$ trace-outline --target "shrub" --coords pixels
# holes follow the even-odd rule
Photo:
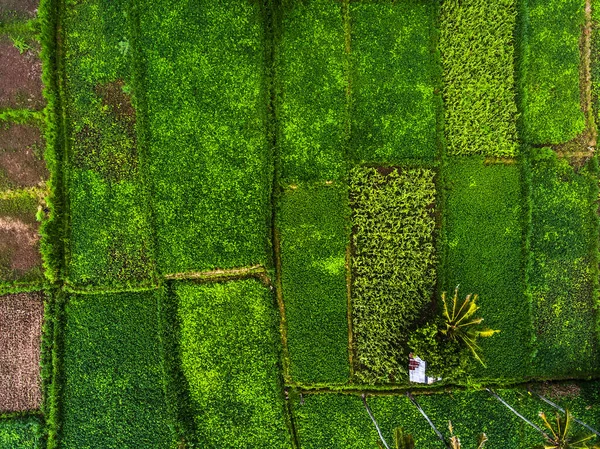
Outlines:
[[[435,266],[434,227],[435,196],[434,173],[431,169],[415,168],[393,169],[386,176],[373,167],[358,167],[352,171],[350,183],[350,204],[352,208],[353,243],[352,274],[352,315],[358,379],[369,382],[398,382],[407,372],[406,340],[410,329],[431,302],[435,284]]]

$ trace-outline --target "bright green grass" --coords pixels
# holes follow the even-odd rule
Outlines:
[[[524,137],[529,143],[544,144],[557,144],[571,140],[584,130],[585,118],[580,105],[579,67],[580,63],[579,41],[584,18],[584,0],[525,0],[527,15],[526,25],[524,28],[521,82],[523,110]]]
[[[280,204],[280,231],[283,293],[287,326],[287,339],[291,362],[291,376],[294,381],[308,383],[322,382],[339,383],[347,381],[349,376],[348,355],[347,292],[346,282],[345,255],[349,237],[347,195],[345,188],[324,186],[301,186],[297,189],[285,191]]]
[[[25,417],[23,418],[4,418],[0,419],[0,448],[5,449],[42,449],[42,426],[38,418],[32,417]]]
[[[408,379],[408,350],[406,343],[411,330],[431,305],[436,283],[435,219],[436,191],[434,181],[435,171],[423,168],[409,168],[395,169],[385,176],[373,167],[358,167],[352,171],[350,179],[350,204],[352,208],[353,244],[352,271],[352,297],[353,345],[356,355],[356,375],[361,381],[371,383],[401,382]]]
[[[280,344],[275,301],[271,293],[255,279],[224,283],[202,284],[185,283],[175,284],[174,290],[179,302],[179,318],[181,322],[181,356],[183,372],[188,380],[192,405],[195,415],[197,434],[190,437],[201,447],[240,448],[268,447],[273,448],[290,448],[290,438],[284,416],[284,408],[279,376]]]
[[[141,181],[135,125],[135,113],[131,114],[130,97],[131,83],[129,36],[127,14],[129,1],[125,0],[110,2],[95,0],[83,2],[67,0],[62,21],[62,34],[64,41],[65,103],[68,123],[69,163],[65,166],[70,217],[67,276],[69,283],[80,286],[122,287],[133,283],[137,285],[150,283],[154,273],[153,237],[149,219],[148,204]]]
[[[436,100],[434,94],[435,75],[437,71],[434,54],[431,50],[436,2],[407,0],[403,1],[363,1],[350,3],[351,40],[351,150],[354,160],[383,163],[397,163],[407,158],[432,159],[436,156]]]
[[[464,159],[454,158],[449,160],[445,175],[447,184],[446,200],[447,257],[445,270],[446,290],[451,291],[460,284],[459,295],[462,299],[469,293],[479,294],[480,316],[484,317],[486,326],[502,331],[490,338],[482,339],[481,344],[488,368],[480,370],[478,375],[484,378],[522,378],[527,372],[530,359],[531,321],[529,300],[524,292],[522,243],[523,242],[520,168],[516,165],[484,165],[482,158]]]
[[[575,173],[566,160],[557,160],[553,153],[548,151],[548,158],[532,164],[532,236],[531,240],[532,262],[529,280],[533,304],[533,318],[536,331],[536,355],[534,366],[536,374],[546,377],[580,375],[598,371],[599,353],[595,306],[597,292],[598,260],[597,252],[598,231],[597,204],[598,188],[596,175],[585,170]]]
[[[517,113],[514,88],[514,33],[516,21],[516,0],[463,0],[447,0],[442,2],[440,25],[441,29],[439,46],[443,67],[444,87],[445,129],[448,153],[458,155],[479,154],[499,156],[514,156],[518,150],[516,123]]]
[[[174,446],[174,439],[170,429],[171,423],[167,415],[163,388],[164,376],[160,354],[160,346],[158,324],[158,303],[161,299],[161,292],[84,295],[74,295],[69,298],[66,307],[66,321],[64,351],[64,383],[61,401],[62,420],[61,435],[63,449],[83,449],[168,448]]]
[[[305,2],[286,0],[281,7],[283,16],[280,37],[277,50],[277,74],[280,91],[280,104],[278,112],[278,120],[280,128],[280,154],[282,170],[281,177],[287,182],[340,179],[345,174],[346,82],[344,71],[344,28],[342,18],[341,3],[328,0],[312,0]]]
[[[140,61],[143,67],[142,88],[146,91],[149,134],[148,161],[157,234],[159,268],[162,273],[184,272],[251,265],[268,261],[267,249],[269,230],[272,160],[267,139],[267,91],[265,77],[265,41],[262,14],[258,2],[231,0],[218,2],[160,1],[143,0],[138,5],[141,17],[141,33],[138,44]]]

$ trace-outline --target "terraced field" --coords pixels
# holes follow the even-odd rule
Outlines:
[[[572,434],[600,430],[599,170],[596,149],[600,77],[600,2],[591,0],[45,0],[0,0],[0,397],[0,449],[397,448],[409,434],[417,448],[446,448],[456,435],[467,449],[485,432],[490,448],[524,449],[545,443],[540,414],[567,407],[573,414]],[[478,306],[452,305],[455,290],[459,301],[467,297]],[[414,381],[426,361],[426,382]]]

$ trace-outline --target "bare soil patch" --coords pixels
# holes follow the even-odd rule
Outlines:
[[[0,296],[0,411],[5,412],[24,411],[38,409],[41,404],[42,397],[40,381],[40,350],[43,313],[43,293],[22,293]]]
[[[580,386],[574,383],[554,383],[546,382],[540,386],[539,394],[547,397],[552,400],[559,400],[565,398],[569,399],[574,398],[580,395]]]
[[[0,129],[0,188],[8,189],[39,186],[48,179],[49,174],[43,157],[44,141],[40,129],[36,126],[16,124],[1,124]]]
[[[32,271],[41,267],[42,261],[39,249],[39,241],[40,239],[38,231],[39,226],[37,222],[28,222],[20,218],[7,216],[0,216],[0,279],[8,281],[14,281],[22,278]]]
[[[102,104],[109,107],[116,120],[127,127],[129,131],[134,132],[135,118],[135,110],[131,101],[131,96],[124,91],[125,83],[122,79],[112,82],[95,86],[95,92],[102,100]]]
[[[42,67],[39,55],[40,48],[39,44],[32,42],[30,48],[21,54],[8,37],[4,36],[0,38],[0,108],[25,108],[37,110],[43,108],[44,104],[42,93]]]
[[[30,19],[36,17],[39,4],[39,0],[0,0],[0,21],[8,21],[18,19]]]

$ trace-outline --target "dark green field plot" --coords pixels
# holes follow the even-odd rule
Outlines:
[[[544,144],[557,144],[571,140],[584,130],[585,119],[580,102],[580,38],[584,21],[584,8],[585,0],[525,0],[525,13],[522,41],[523,53],[520,67],[521,73],[520,87],[522,94],[524,137],[529,143]]]
[[[305,395],[301,405],[299,398],[294,400],[293,407],[296,422],[298,437],[302,449],[320,449],[324,448],[337,449],[347,448],[358,449],[377,449],[377,433],[359,397],[351,395],[318,394],[320,395]]]
[[[598,224],[597,211],[598,183],[596,174],[585,169],[576,174],[566,160],[557,160],[552,151],[546,150],[546,158],[534,163],[532,170],[532,236],[531,241],[532,263],[529,281],[533,304],[533,314],[537,342],[534,362],[535,374],[545,377],[583,375],[599,370],[599,345],[596,311],[598,272]]]
[[[279,145],[283,179],[288,182],[340,179],[345,173],[346,117],[346,93],[347,81],[344,70],[344,29],[341,3],[328,0],[312,0],[305,2],[286,0],[281,7],[282,15],[281,35],[278,41],[277,56],[277,73],[280,96],[278,115],[280,130],[280,140]]]
[[[146,93],[149,134],[148,165],[157,233],[159,269],[166,274],[267,263],[270,209],[269,205],[272,174],[272,160],[267,139],[267,92],[265,74],[265,43],[263,20],[258,2],[230,0],[221,2],[161,1],[142,0],[138,5],[141,17],[141,33],[137,43],[142,70],[142,86]]]
[[[291,376],[294,381],[308,383],[323,382],[346,382],[349,376],[348,351],[347,295],[345,260],[346,249],[349,239],[349,211],[347,205],[347,192],[345,188],[325,186],[306,187],[302,186],[298,189],[286,191],[280,204],[280,222],[283,294],[287,326],[287,338],[291,361]]]
[[[520,170],[517,165],[484,165],[482,158],[466,159],[452,158],[446,168],[447,187],[446,196],[447,254],[445,279],[447,291],[451,292],[459,284],[459,297],[463,298],[469,293],[479,294],[480,317],[484,317],[486,326],[502,332],[481,342],[487,369],[481,369],[478,375],[484,378],[520,378],[527,373],[530,357],[531,324],[530,303],[524,292],[522,241],[523,242]]]
[[[360,380],[370,382],[399,382],[407,379],[408,368],[408,352],[406,346],[409,330],[431,305],[436,281],[436,253],[434,244],[436,195],[433,170],[421,168],[381,169],[385,174],[373,167],[358,167],[351,172],[350,189],[350,204],[352,208],[353,243],[352,274],[352,301],[353,343],[356,356],[356,375]]]
[[[158,303],[161,299],[161,292],[84,295],[74,295],[69,298],[66,307],[66,321],[64,351],[64,382],[61,408],[62,412],[61,445],[62,449],[104,448],[108,449],[141,448],[167,448],[175,445],[167,414],[163,387],[164,375],[160,354],[160,344],[158,326]]]
[[[445,112],[444,118],[448,153],[456,155],[480,154],[499,156],[514,156],[518,151],[516,125],[517,111],[514,88],[514,37],[516,18],[516,0],[472,0],[460,1],[443,1],[441,9],[439,49],[441,53],[444,83],[443,93]]]
[[[437,101],[434,95],[435,78],[438,71],[433,46],[433,30],[437,2],[408,0],[395,2],[385,1],[370,1],[350,2],[351,52],[351,150],[353,158],[358,161],[384,163],[397,163],[407,158],[433,159],[436,154],[436,113]]]
[[[268,443],[268,448],[290,448],[290,438],[286,424],[279,380],[280,344],[275,304],[272,294],[255,279],[224,283],[202,284],[183,283],[174,285],[174,290],[179,302],[179,318],[182,324],[180,345],[183,372],[188,381],[197,434],[189,436],[191,441],[196,441],[199,447],[244,448],[262,447]]]
[[[136,113],[131,95],[131,53],[127,15],[129,2],[125,0],[110,2],[95,0],[83,2],[67,0],[62,22],[65,53],[64,58],[65,81],[64,88],[68,130],[69,160],[66,169],[68,203],[70,207],[70,230],[68,238],[68,260],[67,275],[69,283],[76,286],[122,287],[132,284],[141,285],[151,283],[154,273],[153,237],[149,219],[148,201],[141,182],[136,131]]]
[[[0,448],[5,449],[42,449],[43,445],[42,440],[43,428],[39,419],[34,417],[24,417],[22,418],[4,418],[0,419]]]

